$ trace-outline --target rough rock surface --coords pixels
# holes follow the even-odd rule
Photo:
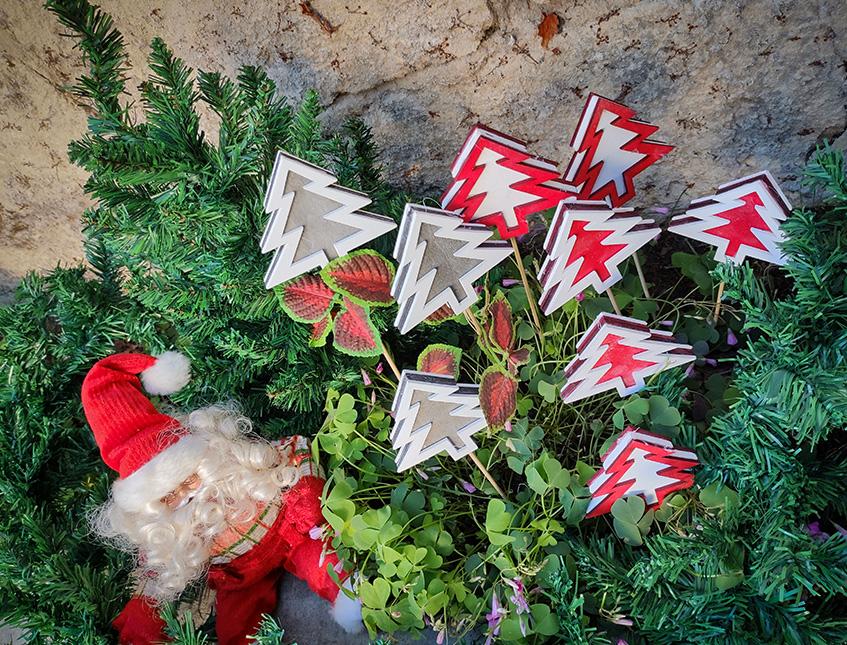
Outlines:
[[[847,4],[840,0],[756,0],[673,2],[666,0],[572,0],[568,2],[481,0],[386,2],[311,0],[311,6],[326,22],[302,13],[299,0],[268,2],[177,0],[100,0],[125,35],[133,67],[131,87],[141,82],[148,43],[160,34],[190,66],[233,74],[242,63],[265,65],[284,93],[296,101],[307,88],[316,88],[327,105],[328,126],[358,113],[372,126],[393,183],[413,191],[438,192],[448,179],[448,165],[470,126],[477,120],[531,141],[533,150],[564,163],[568,141],[589,90],[623,101],[660,127],[662,136],[679,148],[640,178],[638,203],[676,204],[713,190],[719,183],[762,167],[770,168],[793,197],[799,187],[798,172],[818,140],[825,138],[847,141]],[[8,287],[29,269],[42,270],[81,258],[79,215],[88,203],[81,188],[85,173],[66,162],[65,145],[84,130],[86,112],[65,89],[82,70],[80,58],[54,19],[33,0],[5,0],[0,8],[0,259],[0,283]],[[537,29],[544,14],[556,13],[560,27],[544,49]]]

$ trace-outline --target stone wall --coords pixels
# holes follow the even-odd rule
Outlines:
[[[534,152],[565,162],[567,144],[587,94],[592,90],[626,103],[661,128],[662,137],[678,149],[644,175],[639,183],[639,203],[681,204],[731,178],[768,167],[793,197],[799,188],[799,170],[817,142],[826,137],[845,145],[847,122],[847,4],[843,0],[645,1],[420,0],[401,2],[346,0],[279,1],[101,0],[125,36],[133,69],[131,87],[141,82],[149,40],[160,34],[191,67],[234,74],[241,63],[266,66],[284,93],[296,101],[308,87],[317,89],[328,108],[325,119],[330,127],[352,114],[360,115],[374,128],[392,182],[413,191],[438,191],[448,179],[448,165],[470,126],[478,120],[530,141]],[[81,258],[79,215],[89,203],[83,193],[84,173],[66,162],[66,144],[84,130],[86,111],[65,89],[82,70],[80,57],[55,20],[33,0],[6,0],[0,9],[0,283],[9,287],[27,270],[43,270]],[[537,28],[544,14],[557,15],[559,28],[544,48]],[[302,12],[300,4],[313,8],[313,15]]]

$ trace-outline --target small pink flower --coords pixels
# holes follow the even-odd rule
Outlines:
[[[666,215],[670,213],[670,209],[666,207],[660,206],[654,206],[651,210],[657,214]]]
[[[628,645],[628,642],[623,639],[618,639],[616,645]]]
[[[515,286],[520,284],[520,281],[515,279],[505,278],[502,281],[502,286],[507,288],[510,287]]]
[[[673,320],[663,320],[658,323],[659,325],[667,327],[672,327],[674,323],[673,324]]]
[[[690,364],[689,365],[685,372],[685,377],[692,377],[694,373],[694,363]]]
[[[585,296],[583,292],[581,292],[575,296],[575,300],[578,302],[582,302],[585,298]]]
[[[506,432],[512,432],[512,425],[511,420],[507,420],[504,425],[504,428]]]
[[[631,619],[621,616],[611,621],[612,623],[624,626],[633,626],[633,622]]]
[[[338,574],[342,573],[344,569],[343,564],[340,560],[333,566],[333,570]]]
[[[472,494],[476,492],[477,488],[471,483],[463,480],[462,482],[461,480],[461,485],[467,493]]]
[[[375,369],[376,374],[380,375],[383,373],[384,367],[382,361],[380,361],[377,365]]]
[[[416,468],[416,471],[421,478],[425,480],[429,479],[428,475],[420,468]]]
[[[506,583],[514,590],[514,594],[509,599],[516,608],[516,613],[519,615],[523,613],[529,613],[530,609],[524,594],[525,588],[520,577],[517,577],[511,580],[507,580]]]
[[[372,383],[372,382],[368,374],[365,370],[366,369],[362,368],[361,373],[364,385],[369,387]]]
[[[489,632],[485,645],[491,645],[493,639],[499,635],[500,628],[500,624],[505,616],[508,614],[507,610],[500,605],[496,592],[493,592],[491,610],[486,616]]]
[[[436,640],[437,645],[441,645],[443,644],[445,639],[445,635],[446,635],[444,630],[440,630],[437,635]]]
[[[323,532],[323,527],[319,526],[313,526],[309,531],[309,537],[314,540],[318,540],[321,539]]]

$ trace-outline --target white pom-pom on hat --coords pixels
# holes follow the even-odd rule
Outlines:
[[[190,360],[184,355],[175,351],[167,351],[157,357],[154,364],[139,375],[145,390],[152,395],[167,395],[175,393],[185,386],[190,381],[191,371]]]

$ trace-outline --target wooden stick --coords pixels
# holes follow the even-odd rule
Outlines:
[[[508,501],[508,499],[504,493],[485,466],[482,463],[476,455],[475,452],[471,452],[469,456],[487,480],[504,500]]]
[[[621,310],[610,288],[606,288],[606,293],[609,298],[614,310],[617,315],[622,315]]]
[[[527,275],[525,271],[521,254],[515,236],[510,239],[515,255],[517,265],[530,307],[531,314],[536,328],[540,333],[542,330],[539,313],[537,310],[534,296],[529,285]]]
[[[389,353],[387,347],[383,342],[383,349],[382,354],[398,381],[399,382],[401,378],[401,374],[396,364],[393,359]]]
[[[712,315],[712,319],[716,325],[721,309],[721,301],[725,285],[725,281],[721,281],[718,286],[718,291],[716,299],[715,307]]]
[[[633,258],[638,276],[641,283],[642,289],[644,294],[647,299],[652,299],[644,276],[642,267],[637,253],[633,253]]]

